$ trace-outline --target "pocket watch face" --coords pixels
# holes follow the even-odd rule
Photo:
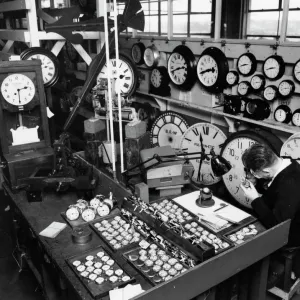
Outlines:
[[[264,74],[268,79],[272,80],[276,80],[280,78],[284,73],[285,68],[284,63],[284,62],[281,56],[274,55],[269,57],[265,60],[265,61],[263,65],[263,70]]]
[[[160,71],[157,69],[153,69],[151,73],[151,79],[150,77],[151,82],[154,87],[159,88],[161,84],[162,77]]]
[[[95,218],[95,214],[94,210],[90,208],[85,208],[87,209],[83,210],[82,215],[81,215],[83,220],[87,222],[91,221]]]
[[[187,63],[185,59],[181,54],[175,52],[173,53],[172,53],[168,61],[168,69],[170,77],[173,82],[178,85],[181,85],[186,81],[187,77],[187,67],[188,69]]]
[[[197,71],[198,77],[201,83],[205,86],[211,86],[215,84],[218,78],[218,67],[217,63],[214,58],[209,55],[205,55],[201,56],[197,65]]]
[[[70,207],[66,212],[66,216],[70,221],[74,221],[74,220],[78,219],[80,214],[78,209],[77,208],[73,206],[74,207]]]
[[[15,73],[17,74],[12,74],[7,76],[3,81],[1,85],[1,92],[3,97],[6,101],[12,105],[18,106],[22,106],[28,104],[33,98],[35,94],[35,87],[33,82],[27,75],[21,74]]]
[[[295,89],[295,84],[290,80],[283,80],[279,85],[278,87],[279,95],[285,98],[290,97],[293,93]]]
[[[107,206],[109,205],[103,204],[99,206],[98,205],[97,212],[100,217],[101,216],[105,216],[109,214],[110,212],[110,208]]]
[[[238,86],[238,94],[244,96],[248,94],[250,90],[250,85],[247,81],[243,81],[239,83]]]
[[[263,94],[263,96],[265,100],[270,101],[271,101],[275,100],[277,96],[278,90],[276,86],[268,86],[264,89]]]

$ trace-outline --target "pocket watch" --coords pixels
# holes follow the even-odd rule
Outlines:
[[[239,73],[244,76],[249,76],[253,74],[256,70],[257,66],[257,62],[256,58],[252,53],[248,52],[243,54],[238,58],[237,63],[237,68]]]
[[[93,207],[89,206],[88,206],[82,211],[81,215],[82,219],[86,222],[90,222],[90,221],[94,220],[96,215],[95,210]]]
[[[294,159],[300,158],[300,137],[299,133],[295,133],[285,141],[282,147],[280,152],[280,156],[288,156]],[[296,160],[298,161],[299,164],[300,162],[300,160]]]
[[[94,209],[98,209],[96,208],[98,207],[105,197],[102,195],[97,195],[92,199],[90,201],[90,206],[94,208]]]
[[[293,71],[293,76],[295,80],[299,83],[300,83],[300,59],[294,64]]]
[[[285,65],[284,61],[282,57],[278,55],[273,55],[271,56],[270,56],[264,61],[263,66],[263,72],[266,77],[270,80],[276,80],[280,78],[284,75],[285,69]]]
[[[232,70],[228,72],[226,76],[226,81],[228,86],[233,86],[237,84],[239,80],[239,73],[236,71]]]
[[[263,90],[263,89],[265,86],[266,81],[263,75],[259,74],[254,74],[256,75],[253,75],[250,81],[251,86],[252,90],[257,92]]]
[[[186,90],[190,90],[196,82],[197,75],[196,70],[196,60],[194,55],[192,51],[188,47],[183,45],[179,45],[174,49],[169,58],[167,67],[170,79],[179,89]]]
[[[144,56],[143,56],[145,64],[150,68],[155,67],[158,65],[160,57],[160,54],[157,48],[153,43],[151,46],[147,47],[144,51]]]
[[[263,92],[263,96],[265,100],[269,101],[273,101],[277,98],[278,92],[278,88],[274,85],[268,85],[270,86],[265,87]]]
[[[144,44],[140,42],[138,42],[133,45],[131,49],[131,55],[134,62],[138,65],[140,65],[144,63],[144,53],[146,48]]]
[[[112,193],[111,192],[109,198],[103,199],[103,200],[97,208],[97,211],[98,215],[102,217],[105,216],[109,215],[112,210],[114,206],[114,201]]]
[[[51,51],[44,48],[38,47],[31,47],[33,48],[29,48],[22,52],[20,56],[22,60],[41,60],[42,66],[41,64],[44,86],[46,87],[50,87],[57,83],[58,80],[60,76],[60,64],[57,58]]]
[[[292,117],[292,124],[295,126],[300,127],[300,109],[296,109],[293,114]]]
[[[291,80],[284,80],[282,81],[281,81],[278,87],[278,93],[280,97],[285,99],[291,97],[295,90],[295,85],[293,81]]]
[[[68,220],[73,221],[78,219],[80,215],[80,213],[78,207],[75,205],[70,205],[66,212],[66,218],[67,216]]]
[[[277,107],[274,113],[274,119],[278,122],[287,124],[291,121],[292,117],[292,113],[290,108],[286,105],[281,105]]]
[[[205,152],[205,154],[209,154],[212,148],[216,154],[216,155],[220,154],[221,149],[226,139],[226,136],[221,129],[214,125],[209,123],[197,123],[192,126],[188,128],[184,134],[181,139],[180,147],[181,151],[189,153],[198,152]],[[209,159],[205,159],[201,161],[201,159],[191,159],[191,158],[200,156],[200,154],[188,155],[191,160],[190,161],[194,168],[193,174],[191,179],[195,182],[200,184],[209,185],[216,183],[222,179],[215,176],[211,168],[211,163]]]
[[[239,83],[237,89],[239,95],[244,96],[250,93],[251,87],[250,83],[246,81],[243,81]]]
[[[82,213],[84,209],[88,206],[88,202],[86,200],[81,199],[77,200],[76,205],[75,203],[76,207],[78,207],[80,213]]]

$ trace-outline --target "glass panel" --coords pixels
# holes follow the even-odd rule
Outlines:
[[[66,2],[68,1],[64,0],[58,0],[54,2],[54,7],[57,8],[62,8],[67,7],[67,3]]]
[[[168,5],[167,1],[162,1],[160,5],[161,5],[161,14],[167,14],[168,12]]]
[[[186,0],[174,0],[173,3],[173,12],[174,14],[181,13],[187,13],[188,9],[188,1]]]
[[[279,0],[250,0],[249,9],[250,10],[270,9],[278,9],[279,7]]]
[[[173,15],[173,33],[176,34],[187,34],[187,23],[188,19],[187,15]]]
[[[298,0],[290,0],[289,7],[290,8],[300,8],[300,1]]]
[[[167,34],[168,28],[168,17],[163,15],[162,17],[161,15],[161,33],[163,34]]]
[[[51,3],[50,5],[50,0],[41,0],[41,8],[50,8],[50,7]]]
[[[287,36],[300,36],[300,11],[290,11],[289,14],[288,19]]]
[[[190,15],[190,33],[193,34],[207,33],[211,33],[211,14],[202,14],[200,15],[196,14],[192,14],[194,15]]]
[[[278,35],[280,31],[279,25],[278,25],[280,17],[280,13],[278,12],[254,12],[248,14],[248,23],[247,34],[252,35]]]
[[[141,3],[142,5],[143,10],[145,15],[149,15],[149,3],[148,2],[146,3]]]
[[[145,28],[144,32],[147,33],[148,32],[154,33],[158,33],[158,16],[145,16]]]
[[[194,12],[211,12],[212,8],[212,1],[210,0],[200,0],[202,1],[196,0],[191,0],[191,11]]]
[[[150,14],[158,14],[158,2],[150,2]]]

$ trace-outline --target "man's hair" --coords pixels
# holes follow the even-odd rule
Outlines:
[[[242,161],[245,167],[254,171],[254,172],[263,170],[265,168],[272,166],[275,161],[276,161],[278,157],[271,148],[265,145],[256,143],[251,146],[243,153],[242,157]]]

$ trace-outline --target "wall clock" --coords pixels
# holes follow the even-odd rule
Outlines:
[[[156,46],[154,44],[148,47],[144,50],[144,61],[147,66],[151,68],[157,66],[159,62],[160,56],[159,52]]]
[[[226,81],[228,86],[233,86],[237,84],[239,80],[239,73],[236,71],[232,70],[228,72],[226,76]]]
[[[281,105],[277,107],[274,113],[274,119],[278,122],[287,124],[291,121],[292,117],[292,112],[290,108],[286,105]]]
[[[216,154],[220,154],[221,149],[226,139],[226,136],[221,129],[216,126],[209,123],[197,123],[190,127],[189,127],[182,137],[180,145],[180,149],[184,152],[192,153],[193,152],[198,152],[202,151],[209,155],[211,149],[213,148]],[[211,185],[220,181],[221,179],[220,177],[216,177],[212,172],[210,159],[205,159],[202,161],[199,159],[190,160],[194,168],[192,180],[197,183],[207,185]],[[199,154],[197,155],[189,155],[189,158],[198,157],[201,155]]]
[[[274,85],[268,85],[270,86],[265,87],[263,92],[263,96],[265,100],[269,101],[273,101],[277,98],[278,92],[278,88]]]
[[[300,59],[294,64],[293,71],[293,76],[295,80],[299,83],[300,83]]]
[[[168,111],[159,116],[154,122],[151,129],[151,133],[150,137],[152,146],[155,147],[160,147],[170,145],[172,148],[179,149],[181,138],[184,133],[188,128],[188,124],[184,118],[180,115],[174,112]]]
[[[138,82],[137,75],[137,70],[135,65],[131,59],[127,56],[121,53],[119,55],[119,62],[117,67],[117,62],[114,54],[110,56],[111,72],[111,76],[115,81],[115,88],[116,92],[120,91],[121,95],[129,97],[134,93],[137,87]],[[107,78],[108,70],[107,61],[97,77],[97,84],[99,84],[102,78]],[[119,74],[116,72],[118,67]],[[119,79],[117,76],[119,75]]]
[[[22,60],[41,60],[42,76],[45,88],[46,87],[50,87],[57,83],[58,80],[60,75],[60,64],[56,56],[49,50],[39,47],[31,47],[33,48],[29,48],[22,52],[20,56]]]
[[[249,99],[247,102],[244,113],[244,117],[245,117],[256,120],[263,120],[269,117],[271,112],[271,109],[269,103],[261,100],[262,99]]]
[[[227,59],[225,55],[219,48],[215,47],[209,47],[204,50],[201,55],[197,64],[197,75],[201,85],[210,92],[214,93],[218,93],[222,91],[226,85],[226,77],[229,70],[228,63]]]
[[[256,70],[257,66],[257,62],[256,58],[252,53],[248,52],[243,54],[238,58],[237,63],[237,68],[239,73],[244,76],[249,76],[253,74]]]
[[[296,109],[293,114],[292,117],[292,124],[295,126],[300,127],[300,109]]]
[[[250,83],[246,81],[243,81],[239,83],[238,86],[237,90],[239,95],[244,96],[250,93],[251,89],[251,87]]]
[[[179,89],[185,90],[189,90],[192,88],[196,81],[197,76],[196,71],[196,60],[194,55],[191,50],[187,47],[183,45],[179,45],[174,49],[169,58],[167,67],[170,79]]]
[[[256,75],[253,75],[250,81],[250,84],[253,91],[258,92],[264,89],[266,81],[263,75],[259,74],[254,74]]]
[[[281,98],[285,99],[291,97],[295,90],[295,85],[293,81],[291,80],[284,80],[282,81],[281,81],[278,87],[278,93]]]
[[[285,141],[280,151],[280,156],[288,156],[294,159],[298,159],[298,163],[300,163],[300,137],[299,133],[295,133]]]
[[[285,69],[285,65],[284,61],[282,57],[277,55],[273,55],[271,56],[270,56],[264,61],[263,66],[263,72],[266,77],[270,80],[276,80],[280,78],[284,75]]]
[[[223,147],[221,154],[224,158],[230,162],[232,168],[227,174],[223,175],[223,181],[227,189],[234,199],[246,207],[251,208],[249,201],[240,187],[242,177],[245,177],[245,173],[244,166],[242,162],[242,155],[246,149],[248,149],[252,144],[257,143],[266,144],[272,148],[275,152],[279,154],[282,145],[282,141],[278,137],[267,131],[261,130],[243,130],[232,134],[226,141]]]
[[[163,96],[170,96],[171,94],[169,85],[170,79],[168,73],[167,68],[163,66],[162,66],[154,68],[151,72],[150,79],[150,87],[149,92],[155,94]]]
[[[140,42],[138,42],[133,45],[131,49],[131,56],[134,62],[138,65],[140,65],[144,63],[144,53],[146,48],[144,44]]]

